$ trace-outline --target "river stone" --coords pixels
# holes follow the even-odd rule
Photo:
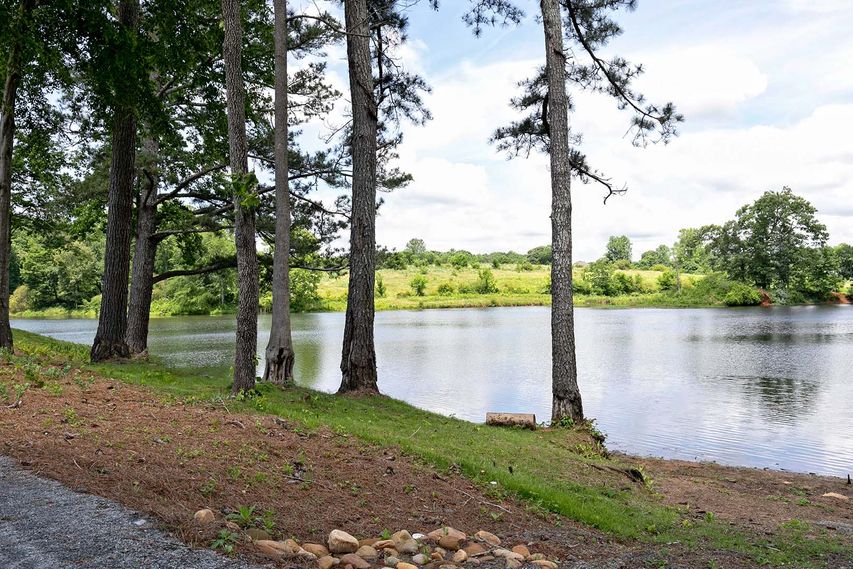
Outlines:
[[[318,562],[320,569],[330,569],[340,563],[340,560],[336,558],[329,555],[319,557]]]
[[[467,539],[467,535],[465,533],[448,526],[444,526],[428,533],[427,536],[434,541],[438,542],[443,537],[448,536],[457,538],[458,541],[463,541]]]
[[[443,548],[451,551],[455,551],[461,548],[464,543],[464,538],[462,539],[455,535],[444,535],[439,539],[438,544]]]
[[[396,565],[396,569],[418,569],[418,567],[417,566],[410,563],[402,562],[398,562]]]
[[[395,549],[401,553],[408,554],[415,554],[418,550],[418,544],[416,540],[414,540],[409,532],[405,530],[401,530],[394,534],[392,537],[395,547]]]
[[[363,545],[356,550],[356,555],[366,560],[373,560],[377,559],[379,555],[376,549],[369,545]]]
[[[475,535],[475,537],[493,546],[498,546],[501,544],[501,540],[495,535],[489,532],[483,530],[479,530]]]
[[[397,566],[400,562],[400,561],[397,557],[393,556],[387,556],[384,561],[385,565],[392,568]]]
[[[517,545],[512,548],[512,551],[520,555],[526,559],[531,555],[529,549],[524,545]]]
[[[232,521],[226,521],[225,524],[226,529],[227,529],[233,532],[240,532],[242,529],[239,525]]]
[[[340,557],[340,562],[347,565],[351,565],[355,569],[370,569],[371,565],[370,563],[361,557],[353,553],[348,553]]]
[[[315,555],[319,558],[321,558],[330,554],[329,550],[325,546],[318,544],[308,543],[302,545],[303,549]]]
[[[427,556],[422,553],[418,553],[420,554],[414,555],[411,559],[413,563],[418,565],[422,565],[426,564],[428,560]]]
[[[254,546],[262,554],[272,557],[277,557],[292,553],[290,549],[282,543],[267,539],[265,540],[258,540],[254,542]]]
[[[461,564],[467,561],[468,555],[466,551],[462,550],[458,550],[453,554],[452,560],[454,563]]]
[[[270,540],[270,535],[265,530],[258,528],[248,528],[245,533],[254,541],[265,541]]]
[[[194,514],[194,520],[197,524],[204,525],[212,523],[215,521],[215,515],[213,511],[209,509],[205,508],[198,511]]]
[[[378,550],[381,549],[393,548],[394,544],[394,541],[390,539],[383,540],[379,540],[372,544],[373,547]]]
[[[470,557],[481,555],[487,552],[487,550],[484,546],[476,542],[472,542],[467,544],[463,549],[467,554]]]
[[[833,492],[830,492],[822,494],[822,497],[825,497],[837,499],[844,501],[849,501],[849,498],[847,496],[837,493]]]
[[[330,552],[337,554],[353,553],[359,549],[359,543],[355,537],[341,530],[336,529],[331,531],[328,538],[328,548]]]
[[[505,561],[505,565],[507,569],[518,569],[523,565],[522,561],[516,559],[510,558],[506,558]]]
[[[430,558],[435,561],[439,561],[442,562],[445,560],[444,555],[441,551],[436,550],[432,552]]]
[[[541,560],[533,560],[532,563],[544,569],[557,569],[557,564],[553,562],[548,560],[543,559]]]

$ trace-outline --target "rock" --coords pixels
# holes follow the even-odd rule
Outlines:
[[[453,535],[444,535],[438,540],[438,544],[443,548],[451,551],[455,551],[461,548],[465,542],[465,538],[461,539],[457,536]]]
[[[286,539],[283,543],[288,547],[295,553],[297,553],[301,550],[303,549],[295,540],[291,539]]]
[[[438,550],[431,552],[431,556],[430,558],[435,561],[443,562],[445,560],[443,552],[437,551]]]
[[[501,544],[501,540],[495,535],[489,532],[481,530],[476,533],[475,537],[493,546],[498,546]]]
[[[378,550],[381,549],[393,548],[394,544],[394,540],[389,539],[385,540],[379,540],[371,545]]]
[[[402,562],[398,562],[396,565],[396,569],[418,569],[418,567],[417,566],[410,563]]]
[[[321,556],[318,560],[318,564],[321,569],[330,569],[340,563],[340,560],[329,555]]]
[[[374,560],[378,558],[379,554],[377,550],[373,547],[369,545],[363,545],[356,550],[356,555],[366,560]]]
[[[479,566],[481,563],[480,559],[476,558],[470,558],[467,560],[467,564],[472,565]]]
[[[392,568],[397,566],[400,562],[400,560],[395,556],[387,556],[384,561],[387,566],[392,567]]]
[[[517,545],[512,548],[512,551],[520,555],[524,558],[528,558],[531,554],[528,548],[524,545]]]
[[[468,557],[471,557],[481,555],[487,552],[487,550],[484,546],[479,543],[475,542],[471,542],[462,549],[467,553]]]
[[[330,552],[324,545],[310,543],[306,543],[301,546],[306,551],[312,553],[319,558],[321,558],[325,556],[329,556]]]
[[[378,538],[368,538],[360,540],[359,541],[359,545],[362,546],[367,545],[372,546],[376,543],[380,541],[380,539]]]
[[[318,556],[302,548],[300,548],[294,553],[298,556],[304,559],[314,560],[318,559]]]
[[[419,547],[417,541],[413,539],[410,533],[404,529],[392,535],[392,539],[394,543],[395,549],[401,553],[408,554],[413,554],[417,553]]]
[[[516,552],[505,549],[496,549],[492,552],[495,556],[515,560],[521,562],[525,560],[524,556]]]
[[[518,569],[522,566],[523,562],[519,560],[511,558],[506,558],[505,561],[505,565],[507,569]]]
[[[347,565],[351,565],[355,569],[370,569],[371,565],[370,563],[361,557],[353,553],[348,553],[340,557],[340,562]]]
[[[359,549],[359,542],[351,535],[341,530],[335,529],[329,534],[328,541],[328,548],[331,553],[340,554],[353,553]]]
[[[452,560],[453,562],[458,564],[465,563],[468,558],[468,553],[464,550],[459,550],[454,553]]]
[[[433,550],[438,553],[443,557],[447,555],[447,551],[444,549],[440,547],[437,547]]]
[[[439,569],[458,569],[455,565],[449,564],[443,564],[439,566]]]
[[[194,520],[197,524],[204,525],[212,523],[215,521],[215,516],[214,512],[210,509],[202,509],[197,511],[194,515]]]
[[[532,563],[544,569],[558,569],[557,564],[551,561],[544,559],[539,560],[533,560]]]
[[[535,554],[530,555],[529,560],[533,561],[546,559],[544,555],[544,554],[539,553],[535,553]]]
[[[414,533],[413,535],[412,533],[412,537],[417,540],[421,540],[425,538],[426,537],[424,534],[420,533]]]
[[[292,553],[289,549],[283,543],[270,540],[258,540],[254,542],[255,548],[262,554],[272,557],[277,557]]]
[[[457,538],[459,541],[463,541],[467,539],[467,535],[465,533],[448,526],[445,526],[428,533],[427,537],[431,538],[434,541],[438,542],[442,537],[449,536]]]
[[[399,558],[400,554],[397,550],[392,547],[388,548],[384,548],[383,553],[386,557],[395,557]]]
[[[265,530],[257,528],[248,528],[245,533],[254,541],[266,541],[270,540],[270,535]]]
[[[239,525],[232,521],[226,521],[225,524],[225,528],[233,532],[240,532],[242,528]]]
[[[837,493],[833,492],[830,492],[822,494],[822,497],[825,497],[837,499],[845,501],[849,501],[849,498],[847,496]]]
[[[417,554],[412,557],[412,562],[418,565],[422,565],[426,564],[428,560],[427,556],[422,553]]]

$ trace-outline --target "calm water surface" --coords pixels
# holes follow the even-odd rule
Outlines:
[[[577,309],[579,381],[586,411],[608,436],[609,448],[640,454],[839,475],[853,472],[853,305],[761,309]],[[474,421],[483,421],[486,411],[535,412],[541,422],[550,416],[550,349],[549,308],[508,308],[381,312],[376,316],[376,342],[381,391],[422,408]],[[209,369],[213,373],[225,373],[233,358],[234,316],[151,319],[150,350],[173,366]],[[340,381],[339,363],[344,317],[343,313],[295,314],[293,324],[297,358],[296,375],[301,384],[325,391],[335,391]],[[97,323],[91,320],[15,320],[12,326],[75,342],[91,343]],[[268,337],[269,317],[260,318],[260,357]]]

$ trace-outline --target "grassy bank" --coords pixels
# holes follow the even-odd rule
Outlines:
[[[496,497],[510,495],[524,499],[534,509],[556,513],[606,532],[621,540],[694,548],[708,547],[747,555],[757,562],[780,567],[826,567],[828,556],[853,559],[853,549],[823,529],[795,519],[787,520],[768,535],[717,520],[712,513],[665,505],[650,475],[632,457],[605,458],[587,428],[526,431],[495,428],[433,414],[385,397],[338,397],[305,389],[281,390],[262,385],[258,395],[246,401],[226,400],[228,378],[214,378],[166,368],[155,363],[138,362],[117,364],[88,365],[86,348],[16,330],[16,347],[22,355],[11,358],[14,365],[22,369],[32,390],[39,378],[39,366],[47,361],[101,376],[151,388],[162,398],[227,405],[231,411],[270,414],[292,421],[308,432],[327,427],[337,434],[384,447],[394,447],[432,467],[449,472],[459,472],[480,484]],[[3,391],[7,398],[26,388],[24,384],[8,384],[4,376]],[[43,389],[51,389],[52,380],[42,377]]]

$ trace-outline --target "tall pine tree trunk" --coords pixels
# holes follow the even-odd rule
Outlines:
[[[137,125],[135,109],[127,93],[119,93],[120,102],[115,110],[112,134],[112,153],[109,188],[105,254],[98,328],[91,351],[91,360],[95,362],[130,356],[126,342],[128,290],[133,207]],[[135,34],[138,28],[139,12],[139,0],[123,0],[119,2],[118,19],[122,33]]]
[[[551,279],[552,283],[551,331],[552,341],[552,422],[557,422],[566,417],[578,421],[583,419],[582,401],[577,382],[572,285],[572,221],[570,152],[568,130],[568,102],[566,90],[566,66],[563,41],[560,6],[558,0],[540,0],[545,39],[548,100],[547,116],[549,125],[549,140],[552,194],[552,243],[553,255]]]
[[[156,141],[149,138],[143,144],[147,153],[151,155],[155,164],[154,171],[147,175],[148,179],[141,196],[137,209],[137,224],[135,248],[132,265],[126,340],[131,356],[147,356],[148,351],[147,342],[149,328],[150,310],[154,284],[153,277],[157,245],[154,235],[157,229],[157,206],[159,179],[156,162],[159,151]]]
[[[22,41],[28,27],[27,21],[35,4],[35,0],[25,0],[20,4],[18,34],[10,47],[6,68],[6,76],[0,109],[0,348],[12,349],[13,341],[9,318],[11,239],[11,204],[12,162],[15,131],[15,118],[17,95],[21,77],[21,62]]]
[[[275,46],[275,139],[274,143],[276,215],[272,286],[272,322],[269,342],[266,351],[266,365],[263,380],[282,385],[293,383],[294,353],[291,334],[289,270],[291,217],[289,196],[288,145],[288,104],[286,0],[274,0],[275,26],[274,36]]]
[[[352,137],[350,142],[353,162],[350,261],[350,273],[341,367],[343,378],[338,392],[357,391],[378,391],[374,335],[375,223],[377,128],[377,106],[374,98],[371,61],[369,17],[366,0],[345,0],[345,18],[347,34],[347,49],[352,111]]]
[[[234,189],[235,237],[237,264],[238,292],[237,321],[234,377],[232,392],[236,394],[244,390],[253,389],[255,384],[257,348],[257,322],[259,298],[258,265],[255,237],[255,210],[242,202],[245,197],[237,188],[257,190],[249,187],[248,162],[248,147],[246,131],[245,91],[242,73],[242,20],[240,2],[236,0],[222,0],[224,35],[223,51],[226,80],[226,95],[230,166]]]

